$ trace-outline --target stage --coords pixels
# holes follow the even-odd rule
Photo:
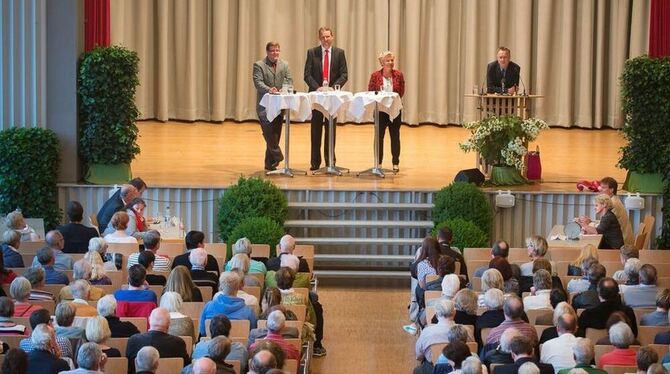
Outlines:
[[[150,186],[177,187],[225,187],[236,181],[239,176],[262,176],[265,145],[258,123],[250,122],[241,123],[227,122],[221,124],[143,121],[138,123],[140,134],[138,142],[142,151],[132,163],[132,175],[142,177]],[[464,154],[457,145],[468,138],[468,131],[459,126],[444,127],[429,125],[413,127],[403,125],[401,129],[400,174],[389,174],[383,179],[375,177],[356,177],[354,173],[373,166],[373,126],[369,124],[338,125],[335,148],[338,166],[350,168],[352,173],[340,177],[319,175],[298,176],[294,177],[272,176],[271,180],[281,189],[376,190],[435,191],[450,183],[458,171],[475,167],[475,154]],[[543,183],[513,188],[518,191],[559,192],[576,192],[575,182],[581,179],[595,180],[610,175],[622,184],[625,178],[625,171],[616,167],[619,156],[618,149],[626,143],[621,134],[615,130],[548,129],[542,132],[537,141],[530,144],[530,149],[540,146]],[[310,140],[310,123],[291,124],[290,153],[291,167],[305,170],[309,169]],[[384,167],[391,168],[389,135],[386,138]]]

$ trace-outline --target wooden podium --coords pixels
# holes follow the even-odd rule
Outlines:
[[[513,95],[485,94],[481,95],[477,94],[466,94],[465,97],[474,97],[477,101],[477,108],[479,111],[479,120],[480,120],[491,115],[516,115],[526,120],[529,116],[529,107],[533,99],[541,98],[544,96],[538,95]]]

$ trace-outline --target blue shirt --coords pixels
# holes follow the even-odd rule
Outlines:
[[[4,263],[5,268],[21,267],[25,267],[21,254],[8,244],[4,243],[2,245],[2,252]]]
[[[117,301],[136,302],[152,302],[157,304],[157,299],[156,295],[153,291],[147,290],[117,290],[114,292],[114,296]]]
[[[257,316],[250,307],[246,305],[244,299],[237,297],[233,297],[222,294],[218,294],[214,299],[206,304],[201,314],[200,319],[199,331],[202,336],[206,335],[206,320],[211,318],[219,314],[223,314],[231,320],[250,320],[250,329],[256,328],[257,322]]]
[[[69,284],[69,280],[67,276],[62,272],[58,271],[52,266],[44,266],[43,268],[45,272],[45,284],[62,284],[66,285]]]

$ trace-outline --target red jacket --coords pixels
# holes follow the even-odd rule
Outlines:
[[[400,97],[403,97],[405,90],[405,83],[403,74],[399,70],[393,69],[392,72],[392,77],[393,91],[399,94]],[[378,91],[383,84],[383,80],[382,69],[376,71],[371,74],[368,86],[368,91]]]

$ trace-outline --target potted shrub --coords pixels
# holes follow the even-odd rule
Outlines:
[[[83,54],[80,63],[78,81],[78,91],[80,102],[80,129],[79,154],[85,165],[84,179],[88,182],[98,184],[124,183],[131,178],[130,163],[140,151],[137,141],[138,129],[135,123],[139,115],[135,102],[135,93],[138,83],[138,60],[137,53],[118,46],[99,47]]]
[[[270,256],[272,257],[276,256],[276,247],[284,233],[284,231],[281,225],[272,219],[267,217],[250,217],[244,219],[233,229],[228,238],[229,248],[239,239],[245,237],[249,239],[254,244],[270,244]],[[227,258],[231,258],[231,253],[229,253]]]
[[[433,235],[436,235],[439,230],[447,226],[452,231],[453,235],[451,246],[459,248],[463,254],[465,248],[481,248],[489,246],[489,240],[488,235],[472,222],[459,218],[455,218],[439,223],[433,230]]]
[[[448,186],[443,188],[435,194],[433,199],[434,207],[432,213],[432,220],[437,225],[444,221],[457,218],[461,218],[474,224],[487,236],[489,235],[492,223],[492,210],[489,201],[484,193],[473,184],[462,182],[454,182]]]
[[[56,135],[52,130],[37,128],[11,128],[0,132],[0,171],[0,213],[5,214],[19,208],[25,217],[38,218],[43,218],[46,231],[60,224],[61,212],[58,206],[57,176],[59,168],[59,143]]]
[[[470,138],[459,145],[464,152],[477,151],[488,165],[493,165],[490,178],[487,182],[488,185],[515,185],[529,183],[520,173],[524,166],[524,157],[528,152],[528,143],[536,139],[540,131],[548,127],[544,121],[534,118],[523,120],[518,116],[512,115],[497,116],[493,115],[482,120],[463,124],[464,128],[470,130],[471,134]]]

